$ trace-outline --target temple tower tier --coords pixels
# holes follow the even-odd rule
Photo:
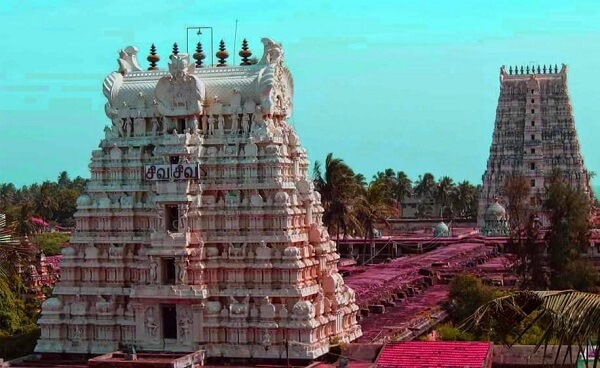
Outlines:
[[[506,179],[514,173],[524,176],[528,180],[530,187],[529,204],[543,223],[547,220],[542,211],[542,202],[544,197],[546,180],[552,175],[558,172],[573,185],[581,188],[592,196],[589,173],[585,168],[575,128],[574,119],[567,86],[567,67],[564,63],[560,69],[556,66],[533,67],[509,68],[508,73],[504,65],[500,70],[500,92],[490,153],[483,179],[483,186],[478,205],[478,224],[481,229],[485,227],[484,215],[489,206],[494,204],[497,197],[501,203],[507,204],[506,196],[503,189]]]
[[[119,69],[104,80],[105,112],[111,121],[98,150],[93,151],[90,165],[91,179],[85,193],[78,199],[77,224],[69,246],[62,250],[62,277],[42,309],[41,334],[36,352],[107,353],[125,344],[152,351],[193,351],[205,348],[208,357],[249,358],[282,358],[313,359],[329,351],[330,341],[351,341],[361,336],[354,291],[347,287],[337,269],[339,254],[322,223],[323,209],[309,176],[307,154],[292,126],[287,123],[292,111],[293,82],[289,70],[284,66],[282,46],[269,39],[263,39],[264,55],[258,63],[251,65],[195,68],[186,54],[171,54],[168,72],[154,67],[144,72],[136,60],[137,49],[131,46],[119,52]]]

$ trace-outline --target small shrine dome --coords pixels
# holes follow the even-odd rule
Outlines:
[[[506,211],[504,207],[498,203],[498,199],[496,198],[493,204],[490,205],[486,210],[484,219],[487,220],[506,220]]]
[[[92,200],[88,195],[84,194],[78,197],[76,202],[77,206],[89,206],[92,204]]]
[[[442,221],[435,226],[433,230],[433,233],[435,237],[446,237],[450,236],[450,231],[448,226]]]
[[[55,297],[48,299],[42,303],[42,308],[43,310],[52,311],[60,311],[63,305],[60,299]]]

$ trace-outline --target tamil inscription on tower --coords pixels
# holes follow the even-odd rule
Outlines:
[[[528,179],[530,189],[529,205],[544,219],[541,209],[541,201],[545,192],[546,179],[555,173],[560,173],[567,181],[591,194],[589,174],[585,168],[578,141],[567,85],[567,67],[563,64],[560,70],[557,65],[551,66],[504,67],[500,68],[500,92],[490,153],[483,179],[483,188],[479,198],[478,213],[478,225],[484,227],[484,215],[488,206],[494,204],[496,197],[505,200],[502,189],[506,178],[516,172]]]
[[[69,245],[62,250],[61,279],[53,291],[54,296],[44,302],[36,352],[103,353],[115,350],[122,344],[152,351],[192,351],[204,348],[208,357],[273,358],[313,359],[327,352],[331,341],[352,341],[361,335],[354,292],[346,286],[337,270],[338,252],[322,224],[323,207],[308,175],[309,162],[293,127],[287,121],[292,112],[293,79],[284,64],[282,45],[264,38],[264,55],[256,64],[249,61],[250,52],[244,39],[241,66],[226,66],[227,53],[223,41],[217,54],[219,65],[205,68],[200,44],[192,62],[174,46],[167,71],[156,68],[159,57],[153,44],[149,70],[144,71],[137,62],[137,49],[131,46],[119,52],[119,70],[108,75],[102,88],[108,101],[105,110],[111,121],[97,150],[93,151],[90,165],[91,179],[85,193],[77,200],[76,227]]]

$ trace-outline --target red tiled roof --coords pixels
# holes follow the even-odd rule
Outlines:
[[[417,341],[410,341],[408,342],[392,342],[385,345],[381,353],[377,362],[377,367],[384,368],[422,368],[426,367],[447,368],[476,368],[490,366],[488,362],[490,358],[491,347],[491,343],[479,342],[439,342]]]

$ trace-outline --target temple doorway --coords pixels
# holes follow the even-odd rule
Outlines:
[[[176,309],[175,305],[169,305],[161,305],[162,316],[163,336],[164,339],[177,339],[177,328]]]

